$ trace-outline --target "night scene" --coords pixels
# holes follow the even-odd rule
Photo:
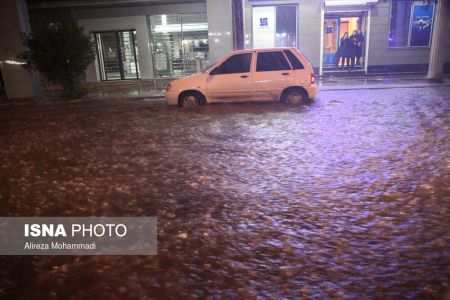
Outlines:
[[[0,299],[98,300],[135,299],[303,299],[450,300],[450,0],[0,0],[0,231]]]

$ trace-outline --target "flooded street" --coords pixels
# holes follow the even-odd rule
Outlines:
[[[318,299],[441,299],[450,286],[450,87],[320,92],[315,102],[301,107],[291,107],[279,104],[212,105],[193,109],[180,109],[155,100],[119,100],[53,104],[0,105],[0,216],[158,216],[158,256],[5,256],[0,258],[0,298],[43,299],[175,299],[207,298],[214,299],[295,298]]]

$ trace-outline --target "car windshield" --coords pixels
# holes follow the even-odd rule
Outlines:
[[[204,73],[211,69],[216,63],[214,62],[215,63],[210,64],[206,67],[204,68],[202,72]]]

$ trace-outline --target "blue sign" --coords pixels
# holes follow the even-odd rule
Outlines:
[[[432,27],[433,25],[434,4],[414,4],[413,8],[413,12],[411,26],[410,46],[429,46],[431,38]]]
[[[260,27],[267,27],[268,25],[268,18],[260,18]]]

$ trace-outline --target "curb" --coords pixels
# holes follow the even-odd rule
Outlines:
[[[340,86],[331,87],[333,86],[327,87],[320,87],[319,86],[318,91],[337,91],[358,90],[367,90],[388,89],[409,88],[429,88],[442,87],[446,87],[450,86],[450,83],[442,83],[438,84],[425,84],[419,85],[421,84],[415,85],[396,85],[388,86],[384,85],[376,86],[353,86],[345,86],[339,87]]]
[[[132,95],[124,95],[122,96],[100,97],[88,97],[84,100],[95,100],[99,101],[106,100],[110,101],[111,100],[123,100],[127,99],[140,100],[144,100],[148,99],[153,100],[160,99],[166,97],[163,95],[147,95],[149,96],[141,95],[134,96]]]
[[[87,96],[86,98],[78,99],[66,100],[44,99],[38,99],[16,100],[8,100],[0,101],[0,107],[16,106],[37,105],[61,105],[83,103],[87,103],[93,101],[119,101],[142,100],[155,100],[164,98],[164,95],[160,95],[158,96],[154,95],[148,96],[129,96],[125,95],[123,96],[101,97],[91,97]]]
[[[159,100],[164,98],[164,93],[159,95],[111,95],[110,97],[106,96],[87,96],[86,98],[69,100],[42,99],[12,100],[8,100],[0,101],[0,107],[33,105],[60,105],[82,103],[86,103],[92,101],[121,101],[144,100]],[[441,83],[435,83],[409,84],[385,85],[379,84],[375,85],[335,86],[318,86],[318,92],[337,91],[366,90],[400,89],[409,88],[425,88],[448,87],[450,86],[450,82],[445,82]]]

